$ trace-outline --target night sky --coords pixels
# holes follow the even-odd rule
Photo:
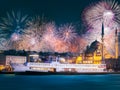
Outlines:
[[[21,11],[27,14],[32,15],[38,15],[42,16],[43,15],[48,19],[52,20],[59,24],[68,23],[73,23],[81,21],[81,14],[85,8],[89,5],[94,2],[96,2],[96,0],[0,0],[0,16],[4,16],[6,13],[7,12],[12,10],[17,11]]]
[[[11,11],[12,10],[17,11],[21,11],[27,14],[32,15],[38,15],[42,16],[43,15],[48,19],[52,20],[59,24],[67,23],[71,23],[80,22],[81,20],[81,15],[84,9],[90,5],[91,4],[99,0],[0,0],[0,16],[1,16],[5,15],[7,11]],[[120,0],[119,1],[120,3]]]

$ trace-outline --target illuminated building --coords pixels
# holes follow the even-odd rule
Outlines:
[[[91,60],[91,63],[97,64],[101,64],[103,59],[102,58],[102,52],[104,52],[103,57],[104,55],[104,59],[106,59],[115,58],[111,55],[110,54],[106,49],[104,46],[104,51],[102,51],[102,43],[101,43],[96,40],[89,46],[91,47],[87,47],[87,50],[85,52],[85,60],[84,58],[85,62],[87,59],[90,63]]]
[[[99,41],[95,40],[96,41],[92,42],[90,46],[87,46],[87,48],[84,53],[85,54],[81,54],[78,58],[77,56],[76,63],[90,64],[101,64],[102,62],[102,45]],[[113,58],[115,57],[109,53],[104,46],[104,59],[107,60]]]

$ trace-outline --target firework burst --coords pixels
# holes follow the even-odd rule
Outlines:
[[[43,20],[43,19],[38,16],[34,16],[36,17],[30,17],[26,24],[27,28],[24,29],[24,34],[22,34],[21,38],[23,39],[19,40],[17,47],[18,46],[16,49],[21,49],[30,50],[31,51],[32,50],[37,51],[41,50],[39,49],[39,45],[41,41],[41,39],[46,30],[45,31],[46,27],[45,29],[46,25]]]
[[[4,42],[0,42],[5,44],[2,44],[6,46],[7,47],[11,47],[8,49],[15,49],[12,47],[14,47],[13,43],[14,45],[20,38],[22,33],[23,35],[24,31],[25,27],[26,29],[26,25],[28,18],[28,16],[27,15],[23,15],[23,14],[19,12],[15,13],[13,10],[11,13],[7,13],[7,16],[6,17],[2,17],[0,23],[0,38],[3,38],[4,40]]]
[[[84,11],[84,21],[86,22],[88,29],[88,30],[85,35],[85,38],[88,38],[85,40],[88,40],[88,44],[94,40],[98,39],[96,40],[101,41],[101,32],[102,22],[104,23],[105,39],[105,45],[109,51],[113,54],[112,50],[113,52],[114,50],[114,33],[116,28],[119,28],[120,18],[120,7],[117,2],[110,0],[104,0],[102,1],[101,1],[97,3],[94,4]],[[111,38],[110,40],[108,39]]]
[[[2,17],[0,22],[0,26],[1,34],[3,37],[3,33],[6,38],[10,38],[13,33],[20,34],[22,34],[23,33],[25,28],[26,28],[26,24],[28,20],[28,15],[23,15],[22,13],[18,12],[16,13],[12,11],[11,13],[7,13],[7,16],[6,17]]]
[[[41,43],[39,43],[41,40],[41,27],[39,28],[30,28],[32,27],[28,28],[27,29],[24,35],[22,35],[22,40],[20,40],[19,45],[20,45],[18,49],[23,49],[21,48],[28,50],[32,51],[30,50],[39,51],[39,44]]]
[[[35,30],[39,31],[39,34],[42,38],[42,36],[45,32],[46,28],[44,27],[46,27],[46,23],[47,23],[44,18],[45,17],[36,16],[34,17],[29,18],[29,21],[27,22],[28,30],[37,29]]]
[[[103,22],[104,20],[104,24],[109,25],[107,26],[111,25],[111,21],[115,23],[116,21],[116,23],[120,23],[120,12],[119,14],[120,10],[120,5],[119,7],[118,2],[115,2],[115,0],[114,1],[110,0],[105,0],[101,1],[92,5],[87,9],[86,8],[83,14],[85,15],[83,15],[84,17],[84,21],[87,22],[88,26],[94,27],[92,26],[94,26],[95,28],[96,24],[100,23],[99,24]]]
[[[68,24],[66,25],[64,25],[59,28],[58,34],[58,38],[62,39],[63,41],[69,44],[74,43],[74,41],[77,37],[77,33],[75,31],[74,26],[70,24],[71,25]]]
[[[69,24],[68,24],[61,26],[59,29],[57,36],[59,40],[60,40],[65,44],[66,50],[64,50],[64,52],[68,52],[72,50],[69,49],[72,49],[73,46],[77,46],[75,47],[79,46],[76,44],[77,40],[77,36],[78,36],[73,25]]]
[[[46,23],[45,27],[45,31],[46,31],[43,35],[42,40],[40,45],[41,51],[46,51],[50,52],[51,50],[51,52],[54,51],[55,51],[55,47],[56,35],[56,26],[54,22],[48,22],[50,23]]]

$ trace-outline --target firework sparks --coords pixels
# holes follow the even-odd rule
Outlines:
[[[68,25],[61,26],[59,29],[58,33],[58,37],[64,41],[65,42],[71,44],[69,43],[73,43],[77,36],[77,32],[76,34],[74,27],[72,25],[66,24]]]
[[[43,35],[46,30],[45,29],[45,24],[43,20],[38,16],[39,17],[35,16],[37,17],[33,17],[29,18],[29,19],[26,24],[27,28],[25,29],[24,30],[24,35],[23,33],[21,38],[22,38],[18,43],[19,47],[15,49],[21,49],[30,50],[31,51],[32,50],[37,51],[41,50],[39,49],[39,45],[41,41],[41,39]]]
[[[28,20],[28,16],[26,15],[22,15],[22,13],[18,12],[17,13],[13,12],[11,13],[7,13],[7,17],[5,17],[1,18],[0,27],[0,31],[1,29],[2,34],[5,34],[7,38],[11,38],[9,37],[14,33],[19,33],[20,34],[24,32],[25,31],[23,31],[26,26],[27,20]]]
[[[117,2],[111,0],[111,1],[106,0],[108,1],[103,0],[105,1],[101,1],[97,3],[96,3],[89,8],[85,10],[84,15],[84,21],[86,21],[88,25],[92,27],[96,25],[96,23],[100,23],[104,21],[105,24],[109,25],[111,20],[113,23],[113,21],[119,23],[120,21],[120,16],[119,11],[120,13],[120,7]]]
[[[4,45],[7,47],[11,47],[10,49],[14,49],[12,47],[14,47],[13,43],[14,45],[20,38],[22,33],[23,35],[24,31],[25,27],[26,29],[26,25],[28,18],[28,16],[26,15],[22,15],[22,13],[18,12],[16,13],[12,11],[11,13],[7,13],[7,16],[2,18],[1,17],[0,28],[0,37],[4,39],[5,39]]]
[[[23,49],[26,48],[26,50],[35,50],[35,51],[39,51],[39,48],[38,47],[39,47],[39,42],[41,41],[41,36],[39,34],[41,32],[40,29],[36,29],[36,28],[30,28],[26,30],[26,32],[25,32],[26,34],[25,34],[22,36],[22,40],[18,43],[21,45],[19,48],[23,48]],[[21,47],[22,46],[22,47]]]
[[[60,27],[57,35],[59,36],[57,36],[58,38],[59,39],[64,43],[66,44],[64,45],[66,49],[65,51],[64,49],[64,52],[68,52],[72,50],[69,50],[74,46],[78,47],[77,46],[79,45],[75,45],[77,41],[75,40],[77,40],[77,36],[78,36],[76,32],[75,33],[75,29],[73,25],[70,24],[64,25]]]
[[[41,36],[42,38],[42,36],[46,31],[46,27],[45,29],[47,21],[46,23],[44,19],[45,18],[38,16],[34,16],[36,17],[31,17],[27,23],[28,29],[29,30],[34,30],[32,31],[36,30],[34,31],[39,31],[39,36]],[[29,33],[30,33],[30,32],[29,31]],[[27,34],[28,34],[28,33],[27,32]]]
[[[42,39],[40,46],[42,52],[43,51],[48,51],[48,52],[52,51],[50,52],[54,51],[56,38],[56,26],[54,22],[48,22],[50,23],[46,23],[45,27],[45,31],[46,31],[43,36]]]
[[[96,39],[100,41],[101,41],[101,25],[103,21],[104,23],[105,39],[106,39],[105,41],[105,45],[109,51],[113,54],[112,50],[113,52],[114,50],[114,32],[116,28],[119,28],[120,18],[120,7],[117,2],[113,1],[108,1],[109,0],[105,1],[101,1],[97,3],[96,3],[88,9],[85,10],[84,15],[84,20],[86,23],[88,28],[89,27],[90,27],[86,33],[85,38],[87,38],[88,40],[88,44],[94,40],[96,40]],[[112,37],[110,41],[109,38],[112,36],[113,38],[112,40]],[[88,38],[86,37],[89,37],[89,40]],[[112,35],[110,35],[111,33]]]

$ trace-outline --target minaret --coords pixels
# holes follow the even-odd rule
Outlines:
[[[102,31],[101,35],[102,45],[102,64],[106,63],[104,61],[104,25],[102,21]]]
[[[120,30],[118,30],[118,59],[120,56]]]
[[[117,28],[115,31],[115,59],[118,59],[118,55],[119,51],[118,48],[119,50],[118,43],[118,39]]]

